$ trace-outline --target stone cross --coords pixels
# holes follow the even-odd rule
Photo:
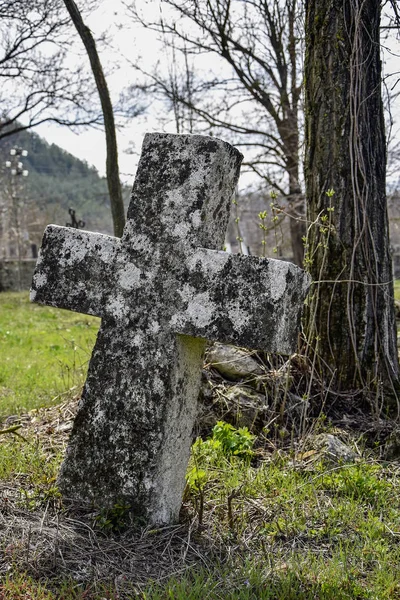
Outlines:
[[[287,262],[229,254],[221,250],[228,221],[231,198],[238,179],[242,156],[235,148],[215,138],[182,135],[148,134],[145,138],[122,238],[51,225],[46,228],[31,290],[31,301],[100,316],[102,321],[90,363],[86,382],[58,482],[64,498],[105,508],[123,502],[150,524],[167,524],[177,520],[181,504],[199,390],[203,356],[206,339],[274,352],[291,353],[295,347],[302,304],[308,287],[308,278],[299,268]]]

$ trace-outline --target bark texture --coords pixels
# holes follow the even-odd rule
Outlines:
[[[101,103],[104,121],[107,148],[106,169],[107,180],[110,199],[114,231],[115,237],[121,237],[122,235],[125,222],[125,214],[119,177],[118,156],[116,134],[113,109],[108,88],[99,57],[94,39],[89,28],[84,23],[78,7],[73,0],[64,0],[65,5],[77,31],[82,40],[89,58],[93,75],[95,80]]]
[[[381,72],[379,34],[380,20],[380,3],[375,0],[307,0],[306,5],[306,51],[305,74],[306,116],[306,152],[305,165],[308,218],[310,223],[306,262],[315,284],[307,316],[308,339],[326,381],[343,390],[372,386],[376,390],[399,379],[393,294],[392,266],[390,253],[385,183],[386,151],[381,89]]]

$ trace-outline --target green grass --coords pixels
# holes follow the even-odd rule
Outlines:
[[[108,594],[94,586],[82,587],[65,580],[55,586],[51,578],[46,586],[43,579],[23,579],[33,591],[33,598],[72,600],[76,598],[102,599],[177,600],[353,600],[395,600],[400,598],[400,580],[398,569],[400,562],[399,528],[400,518],[399,493],[399,474],[389,467],[367,462],[334,468],[319,463],[310,471],[294,466],[289,457],[275,457],[272,462],[255,467],[237,457],[228,458],[208,448],[201,456],[192,456],[191,469],[197,464],[206,475],[200,488],[193,485],[185,504],[195,510],[201,493],[204,501],[203,530],[192,536],[216,541],[222,557],[203,567],[201,560],[197,566],[179,575],[173,574],[161,583],[149,583],[134,592],[119,595],[111,588]],[[15,580],[9,580],[3,587],[16,585]],[[36,498],[28,497],[28,501],[34,506]],[[48,499],[42,490],[40,499]]]
[[[42,406],[50,405],[61,401],[60,397],[72,388],[81,386],[84,380],[88,363],[99,325],[99,319],[67,311],[30,303],[28,293],[0,293],[0,417],[23,412]]]
[[[395,279],[397,280],[394,280],[394,294],[395,300],[400,301],[400,281],[399,279]]]
[[[216,558],[207,560],[207,550],[196,566],[154,583],[127,588],[124,594],[117,593],[112,581],[82,586],[67,578],[54,580],[54,575],[49,574],[49,579],[22,577],[17,569],[3,584],[0,579],[0,598],[18,598],[17,590],[29,588],[34,599],[53,600],[57,599],[124,600],[300,600],[400,600],[400,485],[400,466],[397,462],[381,464],[369,458],[354,464],[333,465],[320,460],[311,465],[296,462],[290,453],[271,454],[253,465],[255,456],[248,453],[237,455],[215,435],[210,441],[198,441],[193,447],[188,472],[188,485],[185,495],[185,510],[201,519],[199,529],[193,528],[192,539],[206,547],[211,542],[217,550]],[[23,505],[36,509],[53,501],[53,506],[59,502],[54,480],[60,457],[56,456],[50,461],[37,446],[30,449],[21,440],[10,440],[1,446],[27,455],[19,460],[17,470],[28,470],[21,495]],[[237,443],[239,433],[232,431],[232,438]],[[1,595],[9,589],[11,595]],[[105,529],[99,536],[108,535]],[[30,470],[27,464],[31,455]]]
[[[214,534],[227,547],[237,547],[236,569],[230,564],[224,574],[201,572],[179,581],[173,578],[166,587],[171,596],[165,595],[165,587],[155,586],[146,598],[206,598],[314,599],[400,599],[400,531],[400,470],[398,464],[384,466],[373,461],[333,467],[319,461],[310,469],[292,462],[291,456],[274,456],[271,462],[263,462],[255,469],[248,461],[226,456],[207,442],[194,445],[189,470],[192,482],[192,500],[196,506],[204,505],[204,523],[214,522]],[[196,484],[192,470],[201,472],[201,477]],[[218,515],[212,518],[206,513],[216,511]],[[201,595],[205,588],[209,595]]]
[[[50,569],[47,576],[41,570],[36,576],[35,549],[32,550],[33,572],[24,572],[27,559],[24,549],[19,563],[16,557],[11,571],[0,575],[0,600],[135,600],[400,600],[400,461],[380,463],[369,450],[358,463],[334,465],[321,460],[298,462],[292,452],[254,451],[254,439],[245,429],[237,430],[219,423],[210,440],[199,440],[193,445],[184,500],[185,512],[194,525],[190,540],[200,548],[197,562],[189,569],[178,569],[158,582],[148,581],[122,591],[116,588],[115,580],[81,583]],[[55,397],[82,383],[98,324],[97,320],[76,314],[30,305],[24,294],[0,294],[0,342],[3,359],[1,365],[2,381],[1,412],[7,414],[61,401]],[[59,448],[52,449],[47,439],[23,439],[2,435],[0,439],[0,479],[7,482],[18,481],[21,507],[29,511],[63,511],[56,485],[56,476],[62,457]],[[155,549],[160,545],[155,532],[147,532],[148,540],[155,538]],[[101,529],[99,540],[111,533]],[[163,551],[167,557],[170,548],[167,543]]]

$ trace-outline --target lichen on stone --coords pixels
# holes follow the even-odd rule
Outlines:
[[[121,239],[51,225],[47,228],[32,285],[33,301],[100,316],[102,322],[90,363],[80,405],[58,482],[64,498],[109,509],[119,502],[130,505],[135,515],[157,524],[170,523],[178,519],[196,410],[203,356],[207,339],[275,351],[288,352],[293,351],[307,279],[303,272],[293,265],[252,257],[232,256],[220,251],[227,225],[231,199],[238,177],[242,155],[228,144],[214,138],[152,134],[146,136],[128,212],[128,221]]]

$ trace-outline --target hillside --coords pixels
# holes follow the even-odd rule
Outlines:
[[[2,190],[0,198],[2,206],[7,205],[7,189],[9,198],[13,193],[19,197],[19,210],[31,216],[30,221],[35,223],[37,229],[42,231],[45,225],[49,223],[64,225],[70,220],[68,212],[69,206],[75,209],[77,217],[85,222],[85,229],[111,234],[113,230],[107,183],[105,177],[100,177],[96,169],[53,144],[48,143],[36,133],[25,131],[0,140],[0,178]],[[29,177],[11,177],[10,170],[5,167],[5,162],[10,159],[10,149],[14,147],[19,147],[28,151],[28,156],[21,159],[25,168],[29,171]],[[129,198],[129,189],[124,189],[126,202]]]

